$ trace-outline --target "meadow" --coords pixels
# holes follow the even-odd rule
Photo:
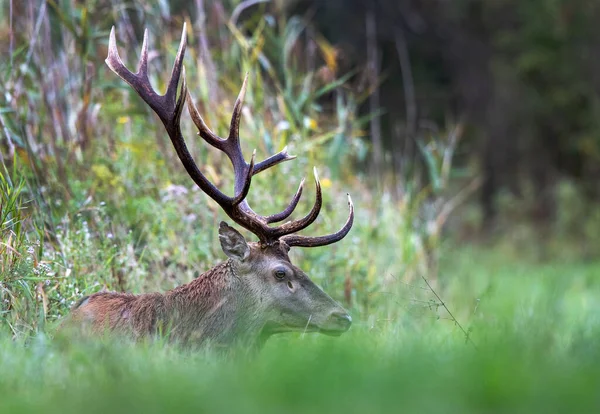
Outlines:
[[[600,384],[598,329],[598,263],[553,262],[543,266],[523,260],[506,261],[507,255],[462,248],[442,263],[446,281],[442,290],[446,303],[469,332],[469,342],[447,314],[436,315],[435,304],[425,304],[409,299],[410,289],[395,298],[396,306],[403,309],[399,320],[368,319],[375,315],[355,314],[355,327],[338,339],[311,334],[294,334],[272,338],[258,355],[239,349],[228,355],[186,351],[160,342],[134,344],[106,339],[87,342],[70,337],[37,335],[26,342],[3,339],[0,357],[0,409],[6,413],[35,412],[276,412],[524,412],[596,412],[600,404],[597,391]]]
[[[596,256],[600,209],[580,203],[571,185],[561,187],[559,218],[552,232],[543,232],[521,220],[511,200],[504,204],[507,219],[501,238],[480,238],[472,233],[480,216],[470,198],[480,183],[475,169],[452,164],[464,129],[461,124],[442,125],[418,142],[424,165],[407,165],[400,182],[389,173],[374,179],[364,159],[369,149],[365,127],[374,114],[362,116],[358,109],[370,93],[347,85],[353,74],[338,73],[333,46],[309,28],[304,20],[276,14],[238,24],[234,17],[206,24],[219,26],[208,40],[221,46],[207,49],[201,31],[188,30],[187,82],[206,120],[219,133],[225,132],[244,73],[251,73],[240,131],[245,155],[256,147],[260,160],[286,147],[299,157],[253,179],[249,202],[264,215],[286,205],[300,180],[317,165],[324,191],[324,210],[312,230],[321,233],[338,229],[346,218],[346,192],[352,195],[356,210],[355,224],[349,236],[333,246],[292,250],[292,260],[353,314],[352,330],[338,338],[301,333],[276,336],[258,353],[237,347],[227,352],[183,349],[160,339],[137,344],[118,338],[85,339],[60,329],[60,324],[78,298],[105,289],[138,293],[169,290],[194,278],[225,258],[218,245],[217,224],[227,218],[217,205],[194,186],[180,164],[158,120],[103,63],[110,26],[115,24],[121,53],[130,68],[135,67],[141,45],[136,26],[121,12],[92,13],[95,2],[45,2],[37,15],[14,23],[28,38],[18,38],[0,68],[2,146],[0,173],[0,412],[74,412],[358,412],[597,412],[600,406],[600,262]],[[160,16],[156,9],[139,7],[150,32],[152,84],[160,90],[166,84],[185,16]],[[226,191],[233,187],[230,163],[198,138],[185,110],[182,125],[192,152],[208,177]],[[307,186],[298,215],[310,208],[315,189]],[[258,25],[250,33],[242,24]]]

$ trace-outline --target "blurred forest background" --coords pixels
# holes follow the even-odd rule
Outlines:
[[[600,142],[598,121],[600,77],[599,32],[595,24],[600,14],[600,3],[585,0],[491,1],[464,0],[344,1],[297,0],[283,1],[162,1],[133,4],[108,1],[49,1],[45,3],[6,1],[2,11],[1,53],[4,58],[4,109],[13,111],[29,84],[49,71],[60,72],[55,59],[62,59],[63,73],[52,74],[53,78],[37,79],[43,104],[54,108],[46,117],[38,106],[29,106],[45,122],[51,122],[53,130],[35,143],[7,112],[3,125],[3,158],[10,159],[15,149],[44,153],[90,151],[92,126],[98,105],[107,104],[103,91],[106,33],[114,23],[126,23],[123,39],[136,46],[146,26],[157,36],[175,33],[185,19],[191,22],[201,80],[199,87],[210,118],[212,106],[224,97],[222,79],[237,69],[223,58],[234,59],[232,47],[248,50],[255,47],[256,62],[245,68],[274,75],[290,101],[294,81],[285,77],[291,72],[310,74],[310,88],[327,87],[317,95],[295,104],[291,132],[300,125],[310,103],[318,106],[319,116],[338,117],[338,138],[325,139],[329,156],[324,159],[336,171],[344,163],[347,173],[360,171],[396,198],[406,190],[405,183],[420,175],[418,185],[423,187],[431,183],[430,160],[422,149],[423,138],[455,130],[451,146],[457,150],[452,174],[463,181],[476,176],[480,180],[472,185],[478,205],[466,233],[494,233],[519,220],[535,224],[539,231],[553,226],[561,215],[561,197],[580,200],[566,225],[580,234],[589,224],[581,218],[600,216],[592,207],[599,198]],[[37,64],[37,73],[19,73],[24,62]],[[69,82],[68,90],[54,97],[50,88]],[[54,169],[65,178],[63,160],[58,159]],[[339,99],[345,100],[346,115],[339,114]],[[34,52],[40,48],[47,49],[38,57]]]
[[[10,412],[142,409],[146,412],[166,412],[176,400],[181,407],[219,407],[226,412],[282,412],[294,404],[311,412],[397,412],[398,399],[417,412],[482,412],[502,406],[507,412],[598,411],[600,309],[600,25],[600,2],[588,0],[138,0],[2,0],[0,10],[0,373],[0,408]],[[131,348],[86,344],[81,348],[54,335],[61,319],[80,297],[105,289],[137,293],[166,290],[188,282],[223,259],[216,234],[219,221],[228,219],[215,203],[196,188],[183,169],[156,115],[105,64],[110,28],[114,26],[121,57],[131,70],[137,65],[145,27],[149,30],[150,81],[159,92],[166,88],[184,22],[189,42],[185,60],[188,87],[209,127],[224,136],[245,72],[250,76],[240,134],[246,158],[255,147],[260,160],[286,147],[298,158],[254,178],[248,200],[260,214],[270,214],[286,205],[300,180],[317,166],[324,191],[324,211],[310,230],[319,233],[337,230],[346,218],[346,193],[350,193],[357,209],[353,230],[341,243],[321,248],[291,250],[292,261],[352,312],[352,330],[337,340],[300,334],[273,339],[255,362],[227,367],[204,355],[181,354],[160,343]],[[228,195],[232,190],[232,167],[227,159],[201,142],[185,109],[181,128],[200,169]],[[308,186],[297,211],[309,210],[313,189]]]

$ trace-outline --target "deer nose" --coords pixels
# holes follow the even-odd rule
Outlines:
[[[352,320],[351,316],[347,313],[343,312],[334,312],[331,314],[331,318],[335,320],[341,327],[344,330],[348,330],[352,324]]]

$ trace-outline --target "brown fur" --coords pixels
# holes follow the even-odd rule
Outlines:
[[[131,335],[136,339],[161,333],[169,333],[175,338],[187,340],[192,333],[192,325],[197,324],[212,312],[218,311],[218,305],[229,289],[232,281],[229,270],[232,263],[228,261],[209,270],[193,281],[169,291],[164,294],[154,293],[135,295],[127,293],[109,292],[100,292],[83,299],[73,307],[72,319],[91,329],[93,333],[98,334],[108,331],[115,331]]]
[[[82,299],[73,307],[71,322],[82,326],[92,333],[116,332],[138,339],[150,336],[167,335],[171,339],[184,344],[203,344],[208,341],[217,345],[229,345],[237,340],[259,345],[273,333],[297,330],[334,332],[340,328],[328,319],[332,313],[346,312],[307,278],[304,273],[291,264],[285,246],[263,247],[256,243],[249,243],[249,255],[243,261],[233,257],[209,270],[193,281],[162,294],[156,293],[138,295],[112,292],[101,292]],[[293,298],[277,298],[277,292],[286,291],[285,281],[275,281],[271,270],[274,266],[279,268],[283,266],[290,271],[288,282],[294,286]],[[224,245],[224,250],[228,252],[228,246]]]

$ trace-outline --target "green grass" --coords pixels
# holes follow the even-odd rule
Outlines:
[[[371,314],[360,315],[351,331],[338,339],[314,335],[286,335],[275,338],[256,356],[238,348],[226,355],[187,351],[160,343],[133,344],[103,340],[87,342],[60,335],[53,339],[40,335],[25,344],[4,340],[0,346],[0,409],[4,412],[144,412],[234,412],[257,413],[331,412],[348,413],[381,412],[523,412],[597,412],[600,406],[600,338],[599,331],[600,263],[540,263],[511,256],[501,249],[494,251],[464,247],[444,256],[437,290],[450,309],[470,333],[473,344],[466,342],[463,334],[439,307],[426,306],[410,297],[414,290],[426,292],[416,282],[394,298],[397,305],[406,309],[401,318],[383,325],[369,324]]]
[[[585,355],[557,357],[543,353],[536,357],[520,353],[521,341],[508,339],[500,346],[488,345],[475,351],[456,343],[436,348],[415,338],[379,347],[365,338],[363,331],[338,341],[278,341],[277,346],[270,346],[256,358],[225,360],[199,355],[181,354],[159,346],[139,347],[104,345],[62,347],[39,340],[28,349],[5,346],[0,361],[3,373],[0,385],[3,397],[0,406],[4,412],[138,412],[142,413],[187,412],[329,412],[350,413],[373,412],[574,412],[594,412],[600,405],[597,389],[600,385],[598,351]]]

